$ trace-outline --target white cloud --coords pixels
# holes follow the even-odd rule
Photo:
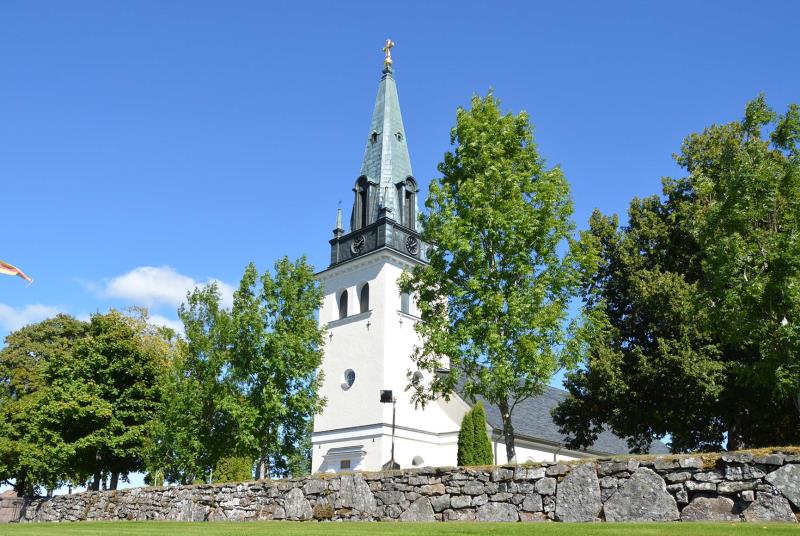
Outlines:
[[[184,334],[182,321],[170,319],[164,316],[160,315],[150,315],[148,320],[150,324],[158,326],[162,326],[170,328],[176,331],[178,334],[182,335]]]
[[[105,280],[100,284],[89,284],[86,288],[104,297],[129,300],[135,304],[150,307],[161,305],[167,305],[176,308],[184,302],[188,291],[211,282],[217,282],[222,298],[222,306],[231,308],[234,287],[217,279],[209,278],[206,282],[198,281],[191,277],[178,272],[170,266],[143,266],[135,268],[124,274]]]
[[[39,304],[29,304],[19,308],[12,307],[4,304],[0,304],[0,327],[10,331],[16,330],[26,325],[38,322],[47,318],[53,317],[62,310],[58,307]]]

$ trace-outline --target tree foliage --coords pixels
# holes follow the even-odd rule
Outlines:
[[[248,457],[232,457],[221,457],[217,464],[213,474],[213,480],[215,483],[236,482],[250,481],[253,476],[253,461]]]
[[[291,462],[304,447],[304,440],[308,435],[308,423],[323,406],[317,394],[320,379],[316,373],[322,358],[323,333],[317,324],[316,313],[322,301],[322,290],[314,275],[313,269],[303,257],[294,262],[285,257],[274,264],[274,274],[267,271],[260,276],[252,262],[246,269],[238,290],[234,296],[233,318],[234,334],[232,353],[231,375],[246,402],[250,415],[242,429],[243,444],[246,452],[258,460],[257,478],[265,478],[268,474],[284,476],[289,472]]]
[[[484,98],[473,97],[471,110],[459,109],[450,140],[455,147],[438,167],[442,177],[432,182],[427,203],[428,213],[422,216],[424,239],[435,245],[427,263],[400,281],[404,290],[416,293],[423,321],[415,325],[424,342],[412,358],[420,369],[435,373],[449,364],[450,374],[435,376],[430,386],[414,386],[414,401],[424,403],[461,387],[467,398],[478,394],[501,409],[508,459],[514,459],[514,432],[511,416],[517,403],[539,393],[559,366],[568,305],[577,284],[577,256],[563,252],[574,231],[569,187],[559,167],[547,169],[533,141],[532,129],[527,114],[501,114],[498,101],[490,94]]]
[[[47,373],[50,363],[58,364],[68,360],[76,344],[86,336],[88,324],[67,315],[60,314],[53,318],[24,327],[8,335],[0,355],[0,482],[13,485],[19,495],[32,495],[41,486],[51,489],[61,484],[69,473],[68,461],[74,456],[61,433],[62,420],[57,417],[68,412],[78,413],[78,408],[72,406],[59,413],[50,406],[47,391],[50,385]]]
[[[221,308],[219,290],[215,284],[193,291],[179,311],[185,330],[185,341],[166,380],[165,391],[170,394],[153,429],[153,447],[150,454],[150,470],[153,476],[162,474],[168,482],[210,481],[215,467],[224,459],[243,458],[258,461],[256,478],[304,474],[309,466],[311,419],[323,404],[316,392],[321,379],[316,373],[321,361],[322,332],[318,326],[315,314],[322,298],[321,289],[304,257],[294,262],[284,258],[275,264],[274,274],[268,271],[260,275],[252,262],[245,270],[231,310]]]
[[[6,346],[0,353],[0,412],[3,416],[0,420],[0,478],[8,482],[13,481],[18,494],[32,494],[41,486],[52,489],[66,482],[81,483],[93,475],[96,490],[107,475],[111,477],[110,486],[114,490],[119,478],[144,467],[144,456],[148,443],[150,423],[161,402],[160,379],[165,370],[169,346],[161,330],[148,325],[146,313],[138,309],[127,315],[113,310],[107,313],[93,315],[87,324],[64,314],[18,330],[6,337]]]
[[[688,172],[684,178],[663,180],[663,195],[631,201],[627,226],[620,227],[617,218],[594,212],[583,246],[599,253],[598,269],[585,278],[584,326],[586,361],[566,378],[571,395],[555,412],[556,423],[574,437],[573,446],[588,446],[605,427],[630,439],[631,447],[644,452],[653,439],[669,434],[673,451],[720,449],[727,436],[729,449],[797,443],[799,418],[792,404],[800,382],[800,160],[798,156],[800,117],[796,104],[778,118],[761,96],[747,105],[743,120],[713,127],[687,137],[676,160]]]
[[[238,424],[242,411],[241,398],[237,396],[235,387],[227,378],[232,342],[232,323],[229,311],[222,309],[220,292],[216,282],[194,290],[187,295],[187,301],[179,308],[179,316],[184,325],[185,338],[179,342],[173,362],[163,384],[165,403],[153,423],[151,448],[148,458],[148,467],[152,474],[161,474],[167,482],[190,484],[196,481],[209,482],[214,468],[221,458],[241,454],[236,450]]]
[[[482,404],[478,403],[464,415],[458,437],[457,466],[469,466],[490,465],[494,461],[491,444],[488,435],[484,409]]]

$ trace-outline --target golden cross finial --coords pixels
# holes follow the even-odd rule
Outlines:
[[[390,39],[386,39],[385,47],[384,45],[383,50],[385,53],[384,65],[388,66],[392,65],[391,49],[396,44]]]

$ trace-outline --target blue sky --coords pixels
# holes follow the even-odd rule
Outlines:
[[[214,279],[235,287],[248,260],[263,269],[281,256],[306,255],[319,270],[326,267],[337,202],[350,212],[352,184],[359,170],[381,68],[381,47],[386,36],[395,40],[395,70],[414,171],[425,190],[447,146],[456,108],[492,88],[508,110],[530,112],[541,151],[551,164],[561,164],[572,185],[578,225],[583,228],[592,209],[623,213],[630,198],[658,192],[660,177],[679,173],[671,158],[687,133],[741,116],[745,102],[763,91],[777,110],[800,98],[800,71],[797,67],[799,3],[793,2],[345,2],[5,1],[0,5],[0,197],[4,224],[0,258],[17,265],[37,280],[29,288],[18,278],[0,277],[0,334],[60,310],[79,316],[135,304],[148,305],[159,322],[175,322],[177,306],[188,287]]]

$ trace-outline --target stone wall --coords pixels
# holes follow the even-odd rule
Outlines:
[[[800,454],[773,453],[767,454],[735,453],[712,457],[691,456],[650,458],[644,457],[609,458],[578,462],[483,468],[426,468],[393,472],[329,475],[290,480],[161,488],[138,488],[105,492],[91,492],[30,500],[20,512],[22,522],[98,520],[181,520],[192,521],[245,520],[336,520],[443,521],[458,520],[503,521],[635,522],[644,521],[772,521],[797,522],[796,512],[800,512]]]

